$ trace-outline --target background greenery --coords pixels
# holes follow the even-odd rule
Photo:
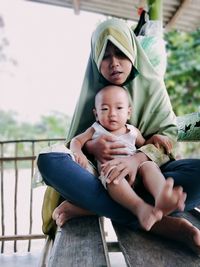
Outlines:
[[[174,31],[170,32],[165,35],[166,45],[168,53],[168,65],[166,74],[165,79],[166,85],[172,104],[174,110],[177,115],[200,111],[200,29],[196,31],[191,33],[186,33]]]

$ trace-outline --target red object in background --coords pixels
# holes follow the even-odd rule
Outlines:
[[[141,16],[142,13],[144,9],[143,7],[139,7],[137,11],[139,16]]]

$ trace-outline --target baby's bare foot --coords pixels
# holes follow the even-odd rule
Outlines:
[[[91,215],[95,215],[89,211],[83,209],[67,201],[63,201],[53,212],[52,217],[56,222],[57,225],[61,227],[62,226],[69,220],[75,217],[86,216]]]
[[[187,194],[183,192],[183,188],[179,186],[173,188],[174,184],[174,180],[172,178],[168,178],[166,181],[165,185],[160,193],[156,199],[156,201],[155,205],[158,209],[162,210],[163,214],[163,215],[167,215],[176,210],[183,211],[185,206],[186,195]]]
[[[150,205],[143,202],[142,204],[138,206],[138,214],[137,212],[138,219],[142,228],[147,231],[149,231],[151,228],[156,222],[161,220],[163,215],[162,211]]]

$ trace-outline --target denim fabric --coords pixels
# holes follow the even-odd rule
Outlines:
[[[133,229],[137,229],[139,225],[137,218],[129,211],[111,199],[111,198],[101,183],[99,179],[72,160],[71,156],[65,153],[59,153],[55,152],[53,153],[40,154],[38,158],[38,167],[46,184],[51,186],[60,193],[63,198],[68,200],[81,207],[89,210],[100,216],[104,216],[109,218],[115,222],[125,225]],[[200,205],[200,159],[182,159],[184,160],[171,161],[162,166],[161,169],[165,177],[173,177],[175,181],[175,185],[182,185],[184,190],[187,194],[186,209],[188,210]]]

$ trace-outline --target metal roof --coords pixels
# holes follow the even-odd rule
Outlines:
[[[29,0],[31,1],[49,4],[70,8],[74,9],[75,14],[80,14],[81,11],[86,11],[105,15],[110,16],[118,17],[130,20],[137,21],[139,17],[137,13],[137,8],[141,1],[137,0],[81,0]],[[174,28],[178,30],[189,32],[189,31],[193,31],[200,27],[200,0],[163,0],[163,18],[164,26],[166,30],[170,30]]]

